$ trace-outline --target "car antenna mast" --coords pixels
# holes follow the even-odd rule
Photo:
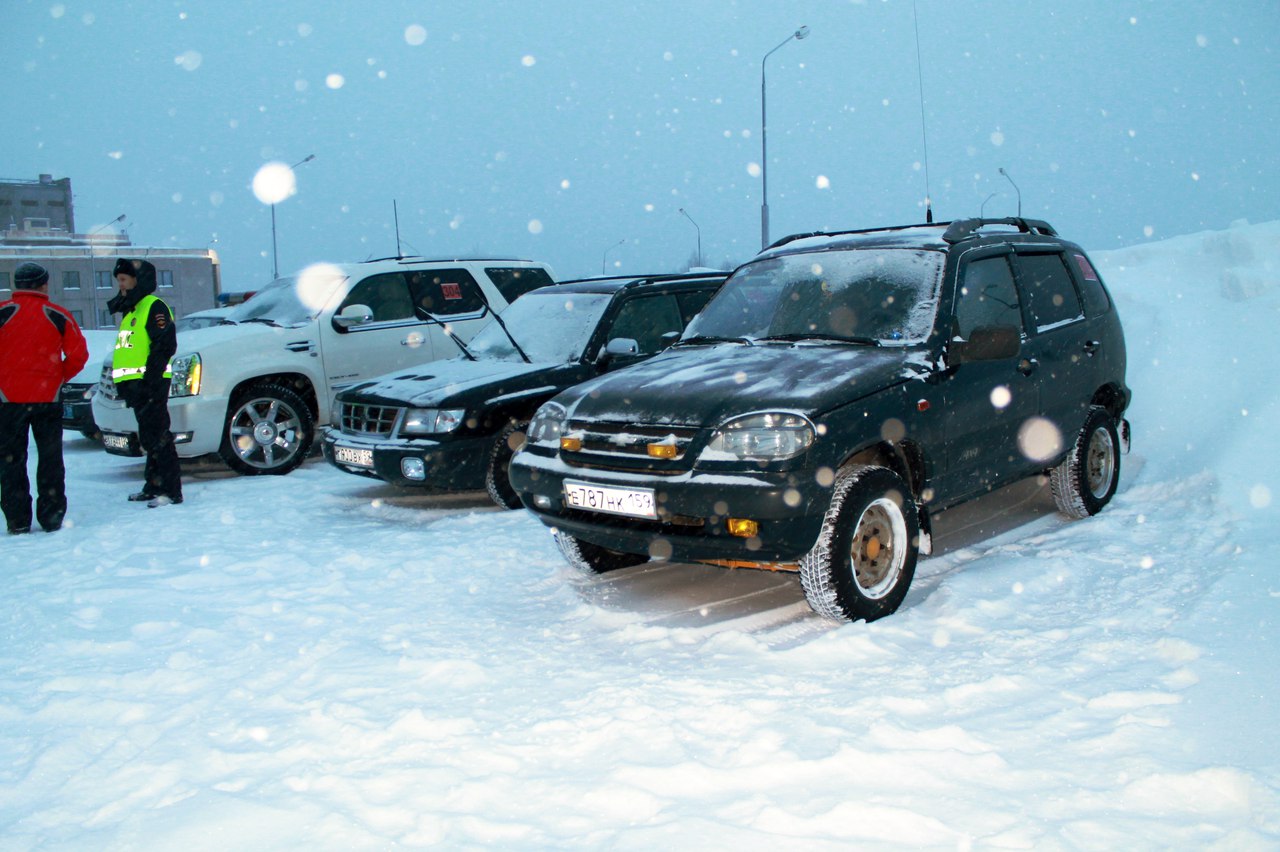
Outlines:
[[[927,141],[927,125],[925,111],[925,102],[923,86],[922,63],[918,19],[917,0],[913,0],[913,16],[917,57],[917,69],[921,116],[921,123],[923,147],[923,159],[925,186],[926,223],[932,223],[933,219],[929,181],[928,150]]]
[[[403,259],[398,221],[398,209],[396,200],[393,198],[393,215],[395,227],[396,243],[396,255],[397,259]]]

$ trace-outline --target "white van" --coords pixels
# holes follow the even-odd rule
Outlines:
[[[523,292],[554,283],[547,265],[525,260],[426,260],[419,258],[393,258],[362,263],[313,266],[296,277],[279,279],[227,313],[223,324],[179,334],[177,354],[173,357],[169,408],[178,456],[189,458],[217,452],[232,469],[243,474],[285,474],[297,467],[310,451],[318,426],[326,424],[333,395],[348,384],[459,353],[451,334],[466,342]],[[119,399],[107,365],[93,403],[93,414],[108,453],[141,456],[134,413]]]

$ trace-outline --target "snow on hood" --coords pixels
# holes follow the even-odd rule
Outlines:
[[[545,363],[526,363],[496,360],[481,360],[452,359],[427,363],[416,369],[397,371],[351,387],[344,391],[344,399],[353,395],[418,407],[440,406],[453,397],[472,391],[506,385],[501,389],[506,392],[524,388],[527,383],[518,380],[538,376],[565,365]]]
[[[770,409],[791,410],[814,416],[907,378],[916,371],[905,369],[913,350],[802,343],[798,345],[728,345],[677,349],[636,366],[585,383],[572,390],[572,400],[564,399],[571,416],[627,422],[666,423],[689,426],[711,426],[737,414]]]

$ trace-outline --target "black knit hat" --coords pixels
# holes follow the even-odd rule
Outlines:
[[[114,277],[122,273],[136,278],[138,274],[137,267],[133,261],[125,258],[119,258],[114,267],[112,275]]]
[[[24,262],[17,267],[14,273],[14,289],[37,289],[45,285],[48,281],[48,271],[40,265],[32,262]]]

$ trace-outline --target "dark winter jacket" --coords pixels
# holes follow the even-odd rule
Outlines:
[[[49,403],[57,401],[60,387],[82,369],[88,358],[87,345],[78,325],[66,309],[51,302],[46,294],[32,290],[15,290],[11,299],[0,304],[0,402],[31,403]]]
[[[158,387],[164,380],[163,375],[170,359],[176,352],[177,338],[171,312],[166,303],[159,299],[152,303],[145,327],[150,339],[150,349],[143,384],[149,387]],[[137,273],[137,283],[131,290],[118,292],[108,303],[108,310],[114,314],[129,314],[145,296],[154,294],[157,288],[156,268],[148,260],[136,261]],[[121,385],[130,385],[136,384],[129,382]],[[137,388],[126,388],[131,392]]]

